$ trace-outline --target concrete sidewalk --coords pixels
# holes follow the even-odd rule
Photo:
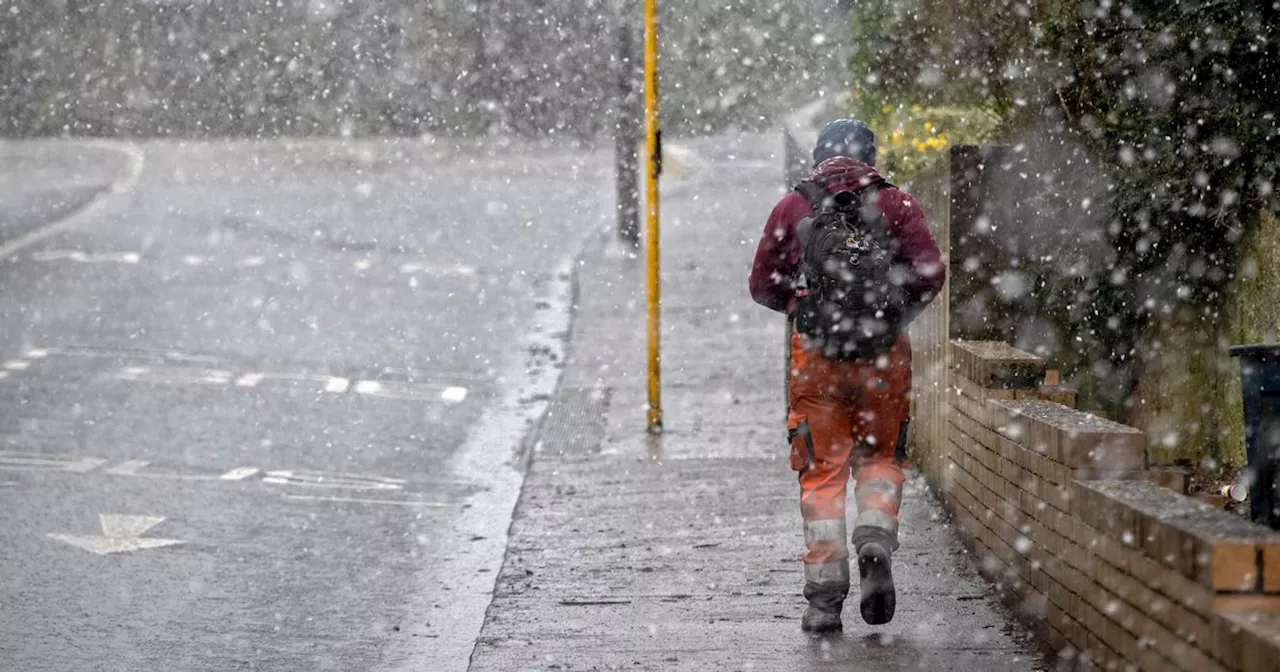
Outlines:
[[[535,435],[534,455],[513,524],[506,561],[471,663],[471,670],[829,670],[1034,670],[1047,668],[1036,646],[996,602],[920,478],[910,479],[902,511],[902,547],[894,559],[899,595],[897,618],[887,628],[862,624],[856,609],[856,582],[842,637],[817,638],[800,632],[803,543],[796,478],[788,467],[782,392],[783,342],[781,318],[753,304],[746,292],[746,276],[763,221],[780,193],[779,145],[770,138],[746,136],[697,147],[699,160],[682,178],[664,184],[663,263],[664,402],[667,431],[660,439],[646,436],[643,264],[608,239],[587,252],[578,271],[579,300],[566,369],[549,413]]]

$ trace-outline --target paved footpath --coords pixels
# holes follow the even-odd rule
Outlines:
[[[645,435],[644,264],[606,237],[579,262],[578,303],[566,370],[548,416],[535,433],[532,461],[514,521],[507,556],[471,664],[471,670],[904,670],[1047,670],[1034,642],[996,602],[920,477],[909,480],[902,513],[902,546],[894,561],[899,594],[897,619],[887,627],[872,628],[859,621],[855,602],[846,614],[844,635],[813,638],[800,631],[803,544],[796,478],[787,466],[782,391],[782,319],[750,302],[745,281],[762,222],[779,194],[778,145],[769,138],[747,136],[700,146],[683,174],[663,185],[663,331],[665,434],[658,439]]]

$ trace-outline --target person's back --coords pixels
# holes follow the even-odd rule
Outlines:
[[[910,348],[905,327],[940,290],[946,278],[941,253],[925,221],[924,212],[911,195],[887,183],[875,169],[874,134],[861,122],[839,119],[824,128],[814,152],[815,168],[809,180],[832,196],[850,191],[874,209],[868,225],[882,226],[892,249],[892,281],[897,304],[868,315],[850,315],[843,323],[860,324],[871,316],[894,331],[888,338],[865,340],[858,347],[832,348],[832,342],[850,342],[836,333],[843,320],[811,317],[838,302],[814,294],[836,284],[804,276],[843,271],[804,264],[807,243],[811,241],[820,192],[810,188],[790,192],[773,209],[759,242],[748,286],[755,301],[773,310],[786,313],[797,331],[792,334],[788,391],[788,435],[791,446],[790,466],[799,473],[806,548],[804,593],[810,605],[801,623],[806,631],[840,630],[840,613],[850,585],[845,515],[847,484],[853,474],[858,508],[852,539],[859,561],[862,618],[871,624],[887,623],[893,616],[896,603],[889,556],[897,547],[897,517],[904,477],[899,458],[906,439],[911,379]],[[849,236],[850,249],[858,241]]]

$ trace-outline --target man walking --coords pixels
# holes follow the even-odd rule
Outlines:
[[[911,353],[905,327],[942,288],[946,276],[939,249],[915,197],[887,183],[875,169],[875,135],[861,120],[840,119],[824,127],[813,153],[815,167],[811,176],[774,206],[759,242],[748,286],[756,302],[787,315],[793,328],[788,383],[788,426],[791,468],[799,472],[806,550],[804,558],[806,610],[801,628],[814,633],[841,630],[841,611],[851,583],[845,512],[848,481],[854,478],[857,513],[852,536],[860,577],[860,610],[864,621],[874,625],[890,622],[897,606],[889,556],[898,546],[898,515],[904,478],[901,462],[906,437],[911,379]]]

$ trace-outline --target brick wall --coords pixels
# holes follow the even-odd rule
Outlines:
[[[1141,431],[1072,409],[1070,391],[1059,388],[1043,360],[1002,343],[951,341],[947,442],[916,442],[915,457],[944,499],[986,576],[998,583],[1007,602],[1023,615],[1071,670],[1280,671],[1280,535],[1180,494],[1178,474],[1147,468],[1146,437]]]

